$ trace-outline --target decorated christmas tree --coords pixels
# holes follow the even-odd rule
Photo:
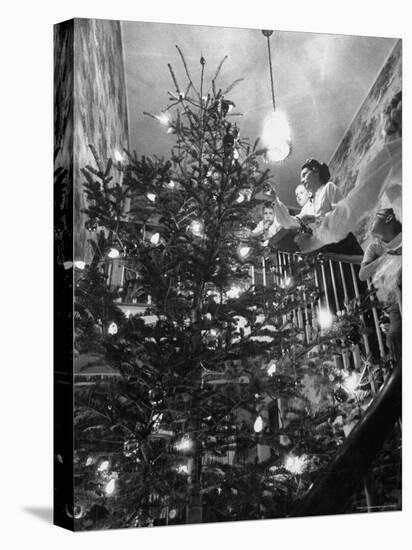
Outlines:
[[[95,165],[84,168],[88,228],[95,253],[93,263],[75,271],[75,346],[78,359],[97,365],[100,375],[76,382],[75,401],[75,508],[68,511],[77,521],[78,529],[286,517],[343,441],[344,427],[371,397],[369,380],[363,381],[360,372],[354,386],[363,390],[353,399],[343,383],[352,375],[335,358],[352,337],[351,346],[362,331],[357,310],[351,310],[327,331],[320,326],[308,335],[308,324],[295,322],[297,316],[307,313],[318,298],[311,261],[298,257],[280,265],[269,243],[250,238],[256,211],[272,177],[261,161],[265,151],[241,136],[230,92],[241,79],[222,90],[218,85],[221,62],[208,88],[204,81],[205,58],[200,59],[200,84],[195,86],[182,52],[178,49],[188,82],[183,87],[168,65],[175,91],[170,94],[170,105],[159,115],[147,114],[171,136],[171,154],[168,160],[127,153],[125,162],[104,162],[95,155]],[[120,288],[107,282],[115,262],[128,273]],[[140,309],[126,312],[122,306],[131,287]]]

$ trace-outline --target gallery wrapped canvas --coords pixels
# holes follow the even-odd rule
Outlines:
[[[54,26],[54,71],[55,399],[55,524],[75,531],[402,510],[401,368],[402,358],[402,168],[402,52],[400,39],[86,19],[73,19]]]

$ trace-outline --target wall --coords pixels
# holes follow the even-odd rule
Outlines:
[[[55,164],[67,166],[70,149],[69,133],[67,129],[71,123],[69,112],[73,109],[73,172],[74,194],[74,258],[87,261],[91,260],[91,249],[86,244],[91,235],[84,229],[85,217],[82,211],[86,205],[82,187],[84,179],[80,169],[88,165],[96,165],[88,144],[94,146],[103,164],[117,151],[121,152],[129,147],[127,105],[121,29],[120,22],[88,19],[74,19],[74,35],[61,33],[56,37],[55,50],[55,65],[66,80],[73,79],[73,94],[70,86],[60,86],[55,93],[55,100],[57,107],[55,113],[55,146],[62,146]],[[74,40],[74,54],[72,63],[67,62],[65,54],[69,40]]]
[[[402,89],[402,41],[398,40],[380,72],[371,89],[351,123],[338,147],[330,160],[329,165],[333,180],[337,183],[345,196],[355,185],[359,172],[373,157],[383,144],[383,139],[380,127],[380,118],[382,112],[395,93]],[[370,220],[369,216],[354,230],[361,242],[365,240]]]

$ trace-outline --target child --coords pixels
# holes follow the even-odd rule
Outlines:
[[[392,208],[387,208],[377,211],[371,232],[374,239],[366,248],[359,275],[361,280],[371,279],[377,290],[377,296],[381,301],[389,318],[389,328],[385,330],[388,349],[399,364],[401,360],[402,342],[401,297],[401,265],[402,225],[396,218]]]

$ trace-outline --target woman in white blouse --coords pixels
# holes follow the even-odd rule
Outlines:
[[[402,221],[402,92],[397,92],[383,112],[382,129],[385,141],[383,147],[361,172],[355,186],[343,200],[317,224],[313,237],[303,244],[306,251],[313,250],[328,243],[339,241],[359,224],[361,220],[372,213],[378,207],[392,207],[397,219]]]
[[[306,161],[302,166],[300,175],[301,183],[312,197],[311,201],[307,203],[298,216],[301,223],[309,227],[314,233],[327,215],[333,211],[337,203],[343,199],[342,195],[338,187],[331,180],[330,172],[328,166],[324,163],[320,163],[317,159],[311,158]],[[331,252],[350,255],[362,255],[363,251],[354,235],[350,233],[337,242],[325,247],[323,243],[319,242],[319,249],[325,252]],[[306,241],[305,236],[298,236],[295,241],[300,245]]]

